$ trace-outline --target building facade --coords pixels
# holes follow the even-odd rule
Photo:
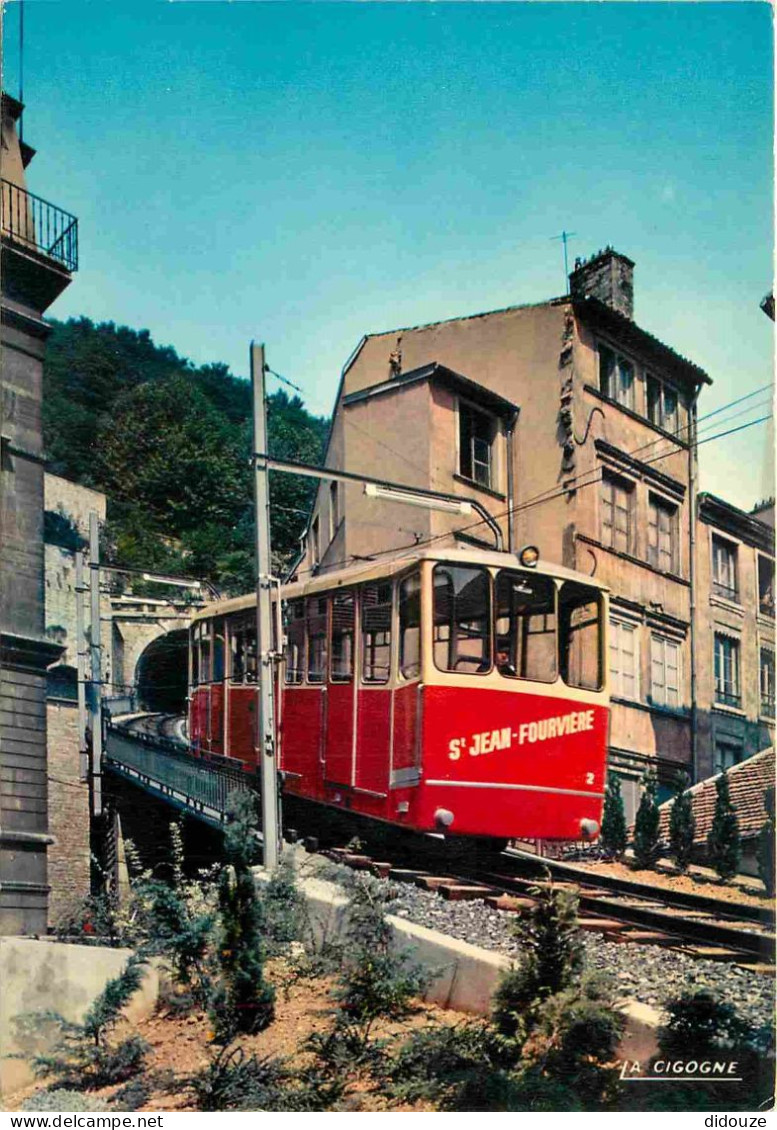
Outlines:
[[[327,467],[476,499],[496,517],[508,549],[537,544],[543,558],[594,575],[611,588],[610,686],[612,701],[609,765],[622,779],[628,815],[636,809],[641,776],[648,766],[657,769],[662,793],[668,795],[681,768],[694,778],[702,768],[693,734],[696,633],[691,595],[696,565],[694,503],[697,475],[693,442],[699,392],[711,380],[700,368],[639,327],[634,320],[633,262],[610,248],[574,267],[567,297],[364,337],[343,370],[326,456]],[[435,539],[494,545],[485,523],[368,497],[360,485],[322,480],[304,541],[297,576]]]
[[[43,354],[49,329],[42,315],[70,282],[77,265],[77,222],[75,218],[27,191],[26,171],[35,151],[19,139],[16,126],[24,107],[3,93],[0,157],[0,238],[2,258],[0,364],[2,387],[0,431],[2,438],[0,544],[0,727],[0,935],[45,932],[47,919],[47,847],[50,839],[47,824],[46,671],[62,651],[46,637],[44,614],[44,477],[41,420]]]

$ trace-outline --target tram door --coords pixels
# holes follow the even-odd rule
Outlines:
[[[332,593],[330,623],[330,659],[326,693],[324,748],[324,777],[327,782],[348,786],[352,784],[355,710],[354,650],[355,636],[355,600],[354,591]]]

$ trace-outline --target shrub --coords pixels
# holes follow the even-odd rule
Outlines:
[[[577,891],[555,887],[548,881],[545,885],[531,890],[536,902],[526,915],[520,918],[516,927],[516,934],[521,945],[521,963],[505,974],[497,989],[493,999],[492,1018],[497,1030],[508,1039],[524,1040],[534,1022],[537,1005],[550,996],[567,988],[580,973],[582,966],[582,940],[577,924],[578,898]]]
[[[57,1084],[77,1090],[88,1090],[124,1081],[141,1071],[149,1046],[136,1034],[114,1044],[111,1040],[111,1035],[123,1009],[142,981],[143,959],[136,954],[130,958],[121,974],[107,983],[102,993],[95,999],[81,1023],[68,1022],[60,1015],[52,1012],[32,1014],[25,1018],[25,1027],[32,1033],[47,1025],[53,1026],[55,1038],[51,1052],[35,1054],[30,1062],[37,1077],[53,1076]]]
[[[731,802],[727,772],[724,770],[715,781],[717,794],[713,821],[708,837],[708,848],[710,860],[721,879],[725,881],[731,878],[737,873],[740,859],[740,841],[738,823],[736,812]]]
[[[608,777],[605,794],[600,840],[600,844],[605,851],[614,856],[621,856],[627,847],[627,829],[620,780],[616,774],[611,773]]]
[[[66,1112],[70,1113],[91,1112],[103,1112],[111,1109],[107,1102],[92,1096],[86,1095],[79,1091],[65,1088],[53,1088],[37,1092],[24,1101],[21,1108],[23,1111],[46,1112]]]
[[[657,782],[655,774],[652,770],[648,770],[643,779],[643,789],[639,807],[635,818],[633,847],[635,864],[638,869],[653,868],[659,856],[660,850],[659,828],[660,818],[657,801]]]
[[[676,795],[670,811],[669,827],[670,845],[671,856],[680,870],[685,872],[690,861],[695,833],[695,822],[693,814],[692,799],[688,787],[688,778],[684,773],[678,777]]]
[[[765,791],[763,803],[767,814],[767,820],[760,830],[758,841],[758,860],[759,874],[768,896],[774,897],[775,893],[775,787],[770,787]]]
[[[230,799],[231,817],[224,836],[226,863],[219,878],[218,897],[221,925],[218,947],[219,980],[211,995],[210,1012],[217,1042],[229,1044],[238,1033],[255,1033],[267,1027],[274,1018],[274,989],[264,978],[265,952],[262,939],[264,924],[262,908],[251,867],[257,853],[256,830],[257,820],[253,796],[245,791]]]
[[[291,1072],[280,1058],[272,1056],[258,1057],[254,1054],[248,1054],[240,1044],[221,1048],[202,1072],[183,1080],[183,1086],[193,1093],[197,1110],[206,1112],[225,1111],[258,1111],[289,1112],[314,1111],[322,1109],[320,1097],[316,1090]]]
[[[266,886],[263,897],[265,928],[268,952],[272,955],[286,951],[292,942],[302,940],[307,919],[305,900],[297,885],[293,860],[286,855],[279,863]]]

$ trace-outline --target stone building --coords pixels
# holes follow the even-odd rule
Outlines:
[[[77,265],[77,222],[74,217],[27,191],[26,171],[35,151],[19,139],[16,126],[24,107],[3,93],[0,157],[0,239],[2,258],[1,298],[2,320],[0,371],[2,386],[0,433],[2,437],[0,569],[0,727],[0,934],[45,932],[47,917],[47,826],[46,669],[58,658],[61,648],[46,638],[44,620],[44,550],[43,543],[44,479],[41,424],[42,366],[48,327],[42,315],[69,284]]]
[[[509,549],[536,543],[543,558],[595,575],[611,589],[610,685],[612,702],[609,761],[622,780],[628,814],[636,809],[641,775],[649,765],[657,770],[663,795],[668,795],[679,767],[698,776],[692,732],[694,622],[691,601],[696,465],[693,442],[699,392],[711,380],[704,371],[636,324],[634,317],[634,262],[610,248],[574,266],[568,295],[542,302],[364,337],[343,369],[326,455],[327,466],[477,499],[497,518]],[[366,496],[358,484],[323,482],[319,488],[296,571],[324,571],[365,556],[437,538],[494,545],[486,525]]]

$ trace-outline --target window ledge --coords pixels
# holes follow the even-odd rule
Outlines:
[[[585,384],[584,391],[620,411],[632,419],[637,421],[674,443],[681,449],[687,449],[689,445],[686,441],[680,439],[675,435],[654,424],[646,417],[626,406],[604,393],[593,385]]]
[[[586,534],[576,533],[577,540],[578,540],[646,569],[655,575],[690,588],[690,582],[678,574],[661,571],[646,561],[637,557],[630,553],[607,546]]]
[[[759,722],[766,725],[770,727],[775,727],[775,715],[769,715],[759,714]]]
[[[500,501],[506,501],[506,495],[491,488],[477,482],[476,480],[470,479],[455,471],[452,476],[454,480],[482,493],[486,494]]]
[[[745,610],[740,602],[729,600],[711,592],[709,599],[712,606],[723,608],[732,612],[738,616],[744,618]]]
[[[616,704],[634,708],[649,713],[674,718],[680,721],[685,721],[689,719],[690,712],[688,707],[671,707],[629,699],[621,696],[611,695],[611,702]]]
[[[713,702],[712,707],[713,711],[745,719],[747,718],[747,714],[745,710],[740,707],[734,707],[723,703]]]

